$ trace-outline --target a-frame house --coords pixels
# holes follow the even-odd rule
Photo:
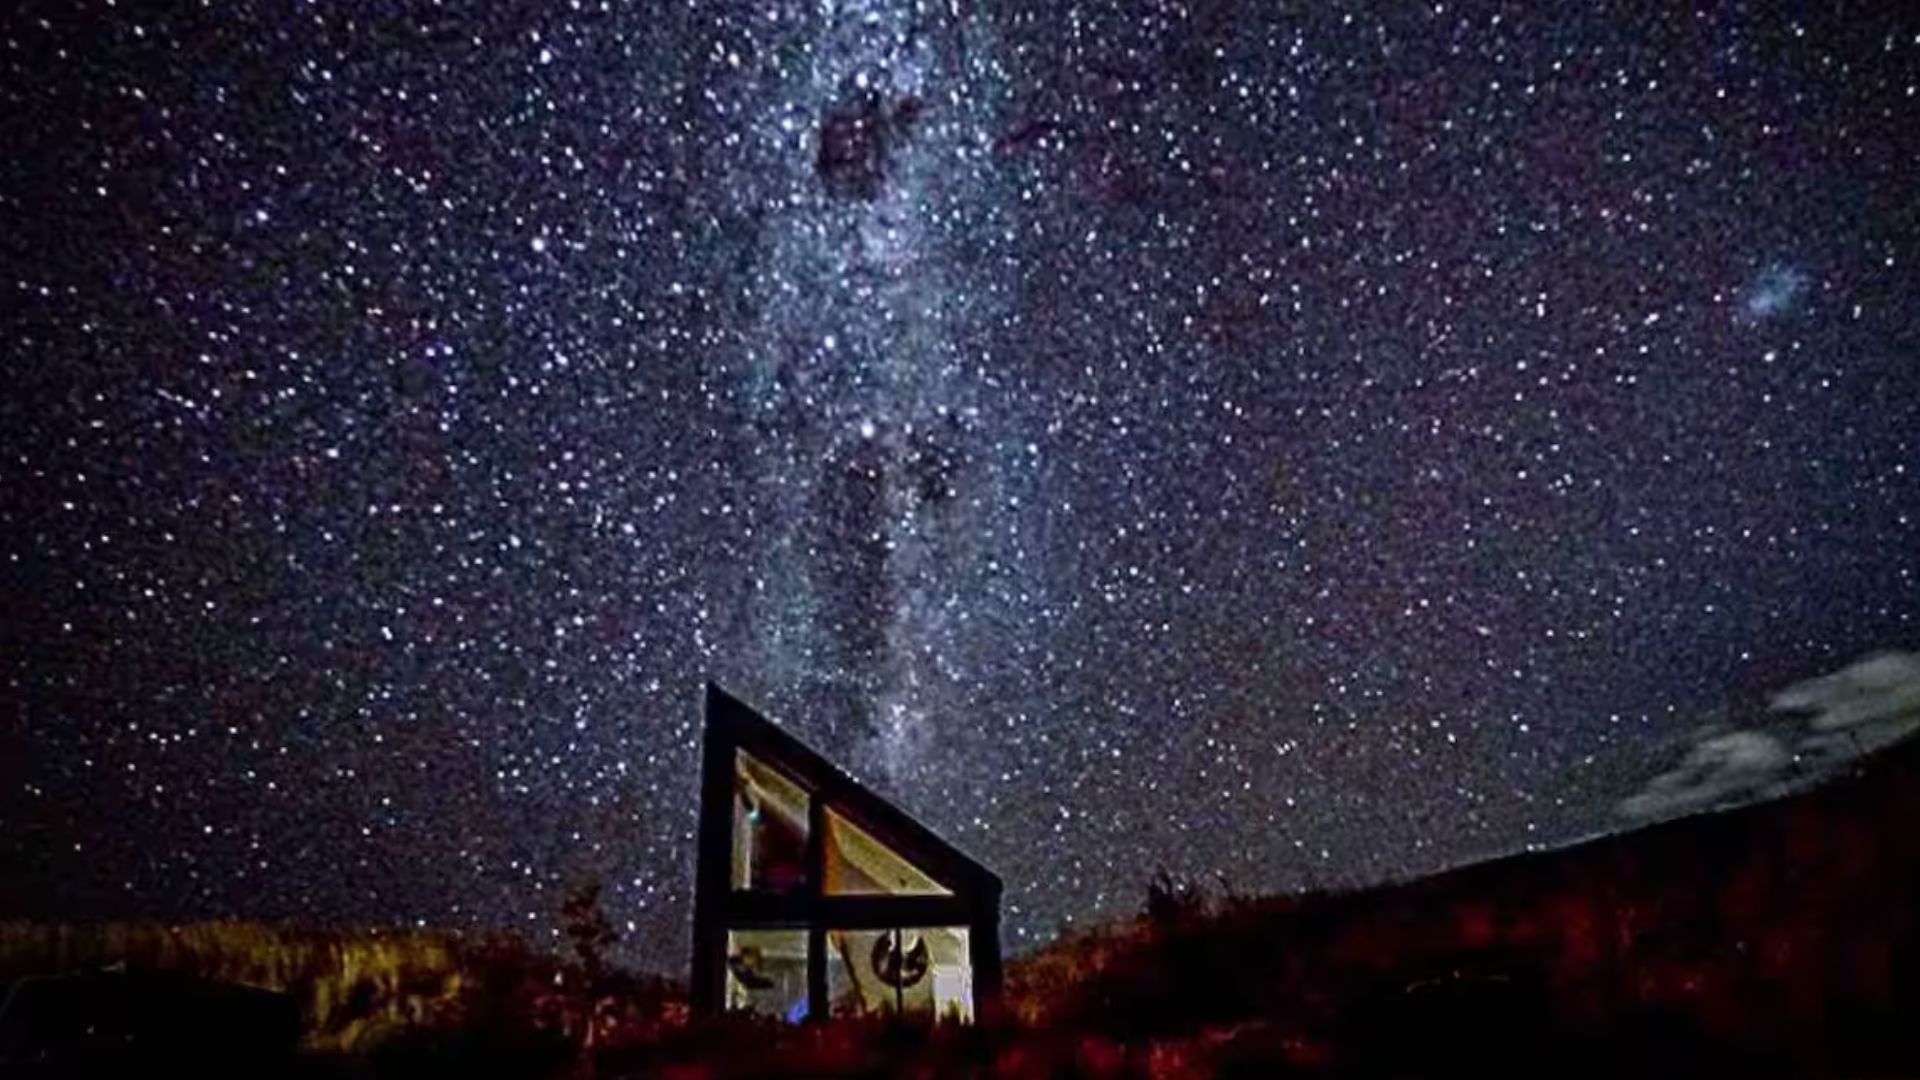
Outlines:
[[[740,1008],[795,1020],[841,1015],[891,1015],[970,1020],[1000,992],[999,878],[734,697],[709,683],[703,746],[691,988],[693,1007],[705,1015]]]

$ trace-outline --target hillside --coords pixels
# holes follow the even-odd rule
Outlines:
[[[1140,1076],[1449,1074],[1468,1068],[1540,1068],[1593,1075],[1689,1069],[1799,1075],[1920,1073],[1920,1042],[1906,1021],[1920,1006],[1920,880],[1909,831],[1920,816],[1920,742],[1908,740],[1840,771],[1823,784],[1776,800],[1683,818],[1559,850],[1516,856],[1405,884],[1334,896],[1204,899],[1169,882],[1155,889],[1149,915],[1071,937],[1011,965],[1006,1006],[973,1029],[905,1030],[842,1021],[804,1030],[741,1020],[689,1024],[682,1004],[662,985],[611,978],[587,995],[579,970],[513,945],[428,934],[342,935],[227,924],[200,927],[0,928],[0,976],[70,971],[167,971],[272,991],[299,1014],[299,1058],[311,1075],[667,1075],[685,1077],[812,1075]]]
[[[339,930],[233,922],[187,924],[131,923],[79,926],[0,922],[0,1075],[85,1075],[99,1068],[169,1060],[199,1068],[283,1069],[296,1059],[316,1075],[356,1074],[389,1060],[485,1058],[491,1074],[541,1076],[571,1061],[589,1026],[639,1042],[686,1021],[685,1005],[668,983],[617,976],[602,978],[598,997],[587,994],[582,969],[511,938],[427,931]]]
[[[1797,796],[1675,820],[1549,852],[1518,855],[1407,884],[1340,896],[1228,901],[1207,912],[1175,896],[1162,915],[1076,937],[1013,966],[1010,1003],[1024,1026],[1079,1031],[1117,1042],[1205,1045],[1210,1071],[1241,1055],[1289,1064],[1427,1070],[1458,1064],[1584,1063],[1600,1073],[1699,1062],[1800,1072],[1920,1069],[1920,1047],[1904,1020],[1920,1003],[1920,954],[1915,953],[1920,884],[1912,827],[1920,818],[1920,744],[1909,740]]]

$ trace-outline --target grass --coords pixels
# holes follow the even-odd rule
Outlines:
[[[305,1063],[337,1076],[655,1076],[691,1080],[799,1075],[850,1078],[905,1076],[1175,1078],[1245,1075],[1423,1075],[1522,1070],[1593,1076],[1631,1073],[1920,1075],[1920,1037],[1909,1021],[1920,1009],[1920,862],[1909,831],[1920,816],[1920,743],[1826,787],[1775,803],[1691,818],[1559,851],[1514,857],[1411,883],[1338,896],[1212,897],[1164,877],[1151,884],[1141,916],[1073,934],[1009,965],[1005,1000],[973,1026],[906,1027],[852,1020],[800,1028],[740,1017],[694,1022],[672,984],[613,975],[590,981],[583,968],[506,939],[405,932],[351,933],[249,924],[61,926],[0,923],[0,978],[114,965],[175,971],[284,992],[300,1003]]]
[[[178,925],[118,923],[90,926],[0,921],[0,979],[109,968],[171,972],[289,994],[300,1004],[304,1049],[325,1052],[349,1051],[388,1031],[432,1024],[450,1015],[476,981],[487,977],[474,964],[483,951],[453,935],[424,932],[331,931],[243,922],[215,922]]]

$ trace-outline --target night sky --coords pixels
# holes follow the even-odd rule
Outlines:
[[[1742,724],[1784,686],[1920,640],[1920,24],[1897,3],[1800,18],[1738,6],[1649,18],[1646,5],[1398,6],[1392,16],[1316,4],[686,3],[8,3],[0,19],[0,840],[0,916],[240,917],[549,931],[567,883],[597,876],[632,963],[678,968],[688,941],[699,707],[709,677],[747,698],[1004,876],[1009,948],[1137,908],[1156,868],[1257,892],[1374,881],[1621,827],[1705,729],[1752,761]]]

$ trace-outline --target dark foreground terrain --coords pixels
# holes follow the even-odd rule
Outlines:
[[[1531,1069],[1563,1074],[1920,1075],[1920,875],[1912,838],[1920,813],[1920,743],[1907,742],[1872,758],[1819,788],[1781,800],[1675,821],[1565,849],[1490,862],[1408,884],[1344,895],[1260,899],[1204,897],[1174,881],[1156,883],[1141,918],[1069,938],[1012,965],[1006,1005],[974,1028],[915,1029],[846,1022],[799,1029],[742,1020],[694,1023],[671,984],[586,973],[512,942],[426,934],[334,934],[243,925],[66,927],[0,923],[0,974],[10,982],[0,1023],[0,1070],[9,1075],[80,1075],[181,1065],[192,1075],[419,1076],[811,1076],[1178,1077],[1299,1074],[1434,1075]]]

